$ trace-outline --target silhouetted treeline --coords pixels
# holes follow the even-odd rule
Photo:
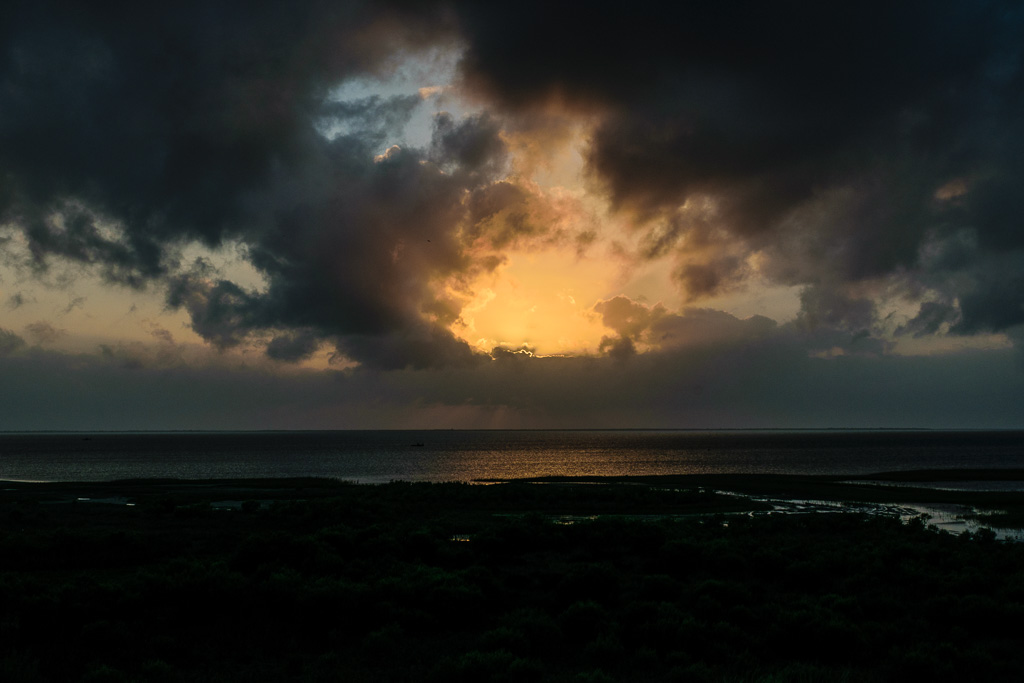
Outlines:
[[[895,520],[844,514],[756,517],[716,514],[677,516],[738,505],[729,498],[696,491],[653,491],[642,487],[395,484],[384,486],[332,486],[316,491],[264,490],[234,511],[210,508],[222,491],[183,487],[136,498],[136,506],[41,502],[25,497],[4,498],[0,517],[0,681],[426,681],[430,682],[779,681],[1024,681],[1024,545],[994,543],[991,534],[953,536]]]

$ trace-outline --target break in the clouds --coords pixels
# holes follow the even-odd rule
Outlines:
[[[510,25],[498,26],[490,9],[471,10],[466,68],[473,82],[510,107],[526,107],[556,97],[600,116],[587,155],[589,169],[617,207],[638,214],[648,257],[676,250],[683,256],[675,275],[686,293],[695,298],[736,285],[751,253],[761,255],[760,267],[775,281],[844,291],[850,283],[901,276],[946,306],[946,320],[959,333],[1004,329],[1024,322],[1024,297],[1020,277],[1024,244],[1024,96],[1020,41],[1024,15],[1016,2],[867,2],[847,4],[685,2],[666,7],[599,3],[553,11],[547,3],[519,3]],[[684,257],[711,229],[719,232],[716,247],[695,264]],[[934,322],[937,308],[930,304],[921,313]]]
[[[451,315],[428,289],[430,282],[468,266],[453,236],[453,223],[468,181],[444,173],[421,153],[393,148],[379,155],[390,130],[405,121],[420,99],[415,96],[333,103],[325,97],[331,83],[379,69],[395,51],[414,49],[445,34],[440,10],[409,11],[383,7],[230,3],[90,8],[77,4],[46,3],[7,10],[0,130],[0,164],[5,175],[4,221],[23,232],[33,268],[43,271],[58,259],[90,264],[114,285],[165,288],[168,306],[186,308],[196,333],[221,348],[237,345],[255,331],[282,330],[271,346],[272,355],[298,357],[305,346],[284,342],[299,331],[333,341],[358,355],[360,336],[383,337],[415,354],[453,354],[454,341],[425,317]],[[181,250],[193,241],[214,247],[231,238],[240,241],[268,286],[259,293],[220,278],[202,262],[182,263]],[[317,129],[336,121],[348,131],[328,140]],[[366,361],[397,362],[376,357],[372,350]]]
[[[25,343],[53,345],[76,336],[71,319],[97,298],[76,293],[74,277],[100,278],[107,288],[159,296],[169,315],[179,311],[202,342],[222,354],[260,352],[260,372],[277,372],[319,356],[337,372],[358,374],[366,392],[452,407],[499,404],[512,411],[540,405],[551,387],[541,376],[573,378],[583,406],[599,385],[581,379],[634,371],[639,379],[619,397],[638,396],[663,373],[691,377],[690,363],[708,363],[739,384],[743,379],[710,357],[740,359],[755,384],[766,368],[755,349],[777,348],[825,363],[842,356],[899,365],[894,350],[1011,343],[1024,321],[1024,4],[977,1],[824,3],[758,2],[605,3],[329,2],[134,3],[14,2],[0,10],[0,246],[7,315],[36,316],[0,332],[0,353],[7,361],[58,362]],[[566,259],[566,269],[604,263],[603,282],[549,292],[563,307],[525,300],[520,264],[544,252]],[[135,368],[177,368],[185,361],[170,332],[151,320],[157,352],[133,354]],[[525,320],[517,329],[483,330],[483,310],[501,295]],[[759,290],[789,291],[799,312],[785,321],[758,309]],[[202,253],[236,247],[254,276],[240,279]],[[516,390],[501,400],[465,377],[496,378],[517,367]],[[67,308],[38,311],[32,282],[66,291]],[[419,63],[427,81],[361,92],[351,83],[390,83]],[[455,388],[442,391],[395,390],[391,382],[428,376]],[[574,359],[495,351],[491,348],[571,348]],[[544,330],[568,315],[578,322],[579,338]],[[103,358],[122,358],[128,346],[104,342]],[[430,66],[442,54],[453,69]],[[544,284],[557,274],[533,273]],[[665,286],[647,283],[658,272]]]

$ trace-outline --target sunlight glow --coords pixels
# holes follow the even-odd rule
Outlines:
[[[591,307],[602,297],[607,286],[607,265],[597,260],[578,258],[568,247],[537,253],[511,253],[508,263],[492,273],[481,276],[472,286],[473,295],[463,308],[461,319],[452,326],[453,332],[479,350],[487,352],[495,347],[518,348],[525,344],[541,355],[592,352],[598,347],[601,337],[609,333]]]

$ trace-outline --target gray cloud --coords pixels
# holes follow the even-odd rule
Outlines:
[[[26,325],[25,331],[35,344],[50,344],[66,334],[66,330],[56,328],[48,322],[40,320],[36,322]]]
[[[75,310],[84,306],[87,298],[83,296],[70,296],[67,305],[60,311],[64,315],[69,314]]]
[[[850,297],[840,293],[831,287],[814,286],[805,288],[801,294],[801,312],[798,318],[798,325],[812,329],[821,327],[834,328],[855,332],[870,330],[876,319],[875,305],[870,299]]]
[[[953,331],[968,334],[981,331],[998,331],[1024,324],[1024,269],[1016,269],[1010,272],[987,271],[978,273],[975,278],[975,285],[961,296],[960,303],[962,315],[960,321],[953,326]]]
[[[474,179],[454,179],[415,151],[392,150],[375,162],[385,140],[403,126],[422,99],[417,95],[337,101],[327,98],[328,87],[348,77],[376,72],[400,50],[415,50],[450,34],[450,22],[441,8],[356,3],[277,5],[226,2],[169,6],[84,7],[59,2],[10,8],[0,33],[4,46],[0,69],[0,171],[9,179],[0,209],[0,221],[21,226],[36,270],[43,273],[55,258],[91,265],[109,281],[138,288],[154,281],[166,284],[168,306],[186,308],[197,333],[221,348],[237,345],[257,331],[315,329],[318,337],[403,334],[432,316],[444,324],[444,302],[433,300],[429,282],[468,265],[455,240],[462,191],[488,179],[474,167]],[[240,241],[269,284],[267,291],[254,292],[180,262],[180,249],[193,241],[214,247],[229,239]],[[451,121],[450,145],[438,152],[438,161],[460,170],[502,150],[454,144],[472,125]],[[278,342],[268,348],[275,357],[295,356]]]
[[[0,328],[0,357],[6,356],[16,351],[25,345],[24,339],[11,331]]]
[[[319,345],[319,340],[314,332],[308,331],[303,332],[287,333],[275,337],[267,344],[266,351],[267,356],[275,360],[284,361],[298,361],[309,357],[316,351]]]
[[[897,330],[897,334],[909,334],[917,338],[937,333],[944,325],[955,324],[960,320],[960,313],[955,306],[940,302],[924,302],[915,316]]]
[[[650,328],[653,321],[669,315],[668,311],[660,304],[652,308],[632,300],[625,296],[620,295],[608,300],[598,302],[594,307],[595,312],[601,315],[603,324],[607,327],[617,332],[621,337],[630,338],[637,338]]]
[[[464,63],[468,83],[504,106],[526,112],[553,99],[587,111],[599,121],[586,157],[593,177],[608,193],[615,205],[639,218],[643,233],[638,257],[659,258],[674,252],[691,253],[693,240],[711,223],[727,231],[719,246],[681,264],[676,274],[683,290],[694,298],[717,294],[737,284],[736,255],[759,254],[762,271],[779,284],[834,288],[840,297],[847,284],[883,277],[913,278],[963,303],[963,320],[953,331],[1005,330],[1020,321],[1019,266],[1006,270],[991,267],[1007,252],[1024,255],[1022,187],[1024,174],[1024,70],[1018,41],[1024,26],[1024,7],[1018,2],[975,3],[960,1],[890,3],[880,1],[844,4],[690,2],[669,7],[644,3],[588,3],[585,31],[562,31],[576,20],[577,8],[537,2],[518,3],[514,12],[467,3],[460,8],[469,47]],[[950,252],[942,263],[921,258],[924,247],[969,236],[975,249]]]
[[[209,279],[193,272],[176,276],[170,279],[167,295],[167,305],[173,308],[185,308],[190,315],[193,329],[202,337],[222,350],[242,343],[254,326],[255,309],[257,304],[255,295],[247,292],[231,281]]]
[[[356,369],[337,372],[268,373],[241,367],[162,365],[138,348],[110,348],[105,356],[76,356],[28,350],[0,358],[0,429],[305,429],[419,427],[646,427],[650,428],[797,427],[946,427],[1003,428],[1020,426],[1019,398],[1024,390],[1024,374],[1005,370],[1013,362],[1012,351],[961,353],[938,357],[872,356],[856,355],[825,359],[808,357],[805,347],[784,331],[745,343],[718,348],[708,344],[638,354],[622,362],[614,358],[545,358],[516,353],[477,366],[379,371]]]
[[[599,302],[594,307],[594,311],[601,316],[603,324],[617,333],[617,337],[605,337],[601,343],[601,351],[621,360],[636,353],[636,343],[644,344],[654,352],[666,352],[684,349],[711,348],[719,349],[754,344],[777,333],[778,327],[774,320],[761,316],[754,316],[743,320],[723,311],[701,308],[688,308],[679,313],[671,313],[661,304],[651,307],[621,295],[611,299]]]
[[[500,128],[498,122],[486,113],[471,116],[457,122],[449,113],[443,112],[436,116],[434,123],[434,132],[431,146],[432,156],[442,165],[450,165],[453,171],[474,173],[482,171],[485,179],[502,175],[503,165],[507,162],[505,144],[499,136]]]
[[[16,310],[30,301],[30,300],[24,293],[19,291],[8,297],[7,305],[9,309]]]
[[[744,262],[737,256],[726,255],[704,260],[703,262],[682,264],[673,273],[674,278],[681,286],[687,299],[691,301],[728,290],[742,282],[746,269]]]
[[[673,274],[691,303],[738,286],[752,273],[747,257],[757,255],[761,272],[776,283],[804,287],[797,323],[774,331],[769,321],[698,309],[674,313],[615,298],[595,309],[616,334],[601,344],[606,353],[636,366],[635,350],[691,378],[673,355],[727,342],[740,347],[766,337],[791,340],[785,349],[882,352],[875,302],[855,286],[888,278],[925,303],[901,334],[1005,331],[1023,322],[1024,71],[1019,48],[1024,13],[1019,2],[869,2],[850,5],[793,3],[589,3],[585,30],[572,32],[580,7],[528,1],[509,7],[476,3],[246,3],[222,1],[168,5],[15,2],[0,10],[0,224],[21,230],[37,274],[61,260],[88,265],[110,282],[131,287],[162,286],[169,308],[186,310],[196,333],[220,349],[271,337],[265,352],[281,362],[305,359],[321,344],[374,370],[411,373],[437,367],[491,370],[492,364],[447,331],[461,307],[437,282],[458,286],[501,263],[504,249],[559,241],[585,248],[595,234],[590,226],[568,232],[543,192],[507,175],[516,132],[557,140],[567,126],[543,110],[552,105],[595,124],[585,154],[590,179],[639,226],[639,258],[676,258]],[[421,105],[418,95],[332,100],[331,88],[344,80],[388,71],[396,56],[457,40],[466,47],[460,73],[487,110],[462,119],[440,114],[425,149],[385,147]],[[214,247],[237,240],[266,284],[252,290],[180,255],[193,242]],[[611,359],[581,359],[576,369]]]

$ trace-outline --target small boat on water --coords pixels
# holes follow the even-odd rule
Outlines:
[[[424,443],[420,442],[418,443],[416,443],[410,444],[410,447],[423,447],[424,445]]]

